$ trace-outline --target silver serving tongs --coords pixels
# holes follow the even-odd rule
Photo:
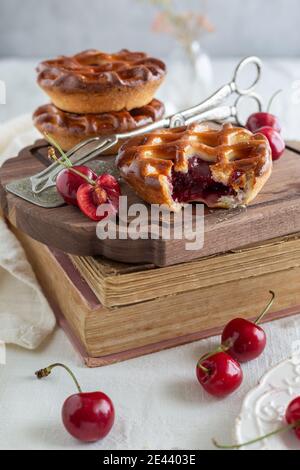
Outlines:
[[[239,105],[242,99],[246,97],[253,99],[258,105],[260,112],[264,106],[261,97],[253,91],[260,80],[262,69],[262,61],[256,56],[246,58],[239,63],[235,71],[232,81],[222,87],[208,99],[196,106],[170,116],[152,124],[128,133],[118,134],[106,137],[99,137],[93,138],[81,143],[68,152],[67,155],[73,164],[82,165],[93,159],[114,146],[121,141],[125,141],[132,137],[140,135],[162,128],[172,128],[210,120],[221,121],[234,117],[239,124],[241,124],[239,113]],[[46,169],[30,178],[31,188],[34,195],[38,195],[46,190],[55,186],[55,181],[58,174],[61,170],[59,163],[55,162]],[[242,88],[239,84],[239,76],[244,68],[250,65],[255,65],[257,73],[251,85],[247,88]],[[220,105],[232,94],[237,94],[238,98],[233,106]]]

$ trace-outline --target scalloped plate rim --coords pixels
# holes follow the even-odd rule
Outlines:
[[[291,361],[296,357],[300,356],[300,351],[293,354],[286,359],[281,361],[276,365],[266,372],[260,379],[255,387],[248,391],[243,400],[239,414],[235,421],[233,436],[234,442],[240,445],[242,442],[240,438],[240,433],[239,428],[244,418],[243,415],[244,409],[247,402],[254,393],[259,391],[261,387],[268,383],[269,378],[273,375],[276,370],[280,368],[285,364],[287,364]],[[245,448],[244,446],[238,450],[244,450]]]

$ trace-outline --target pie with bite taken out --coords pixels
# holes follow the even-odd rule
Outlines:
[[[195,124],[185,127],[170,129],[164,129],[130,139],[121,147],[117,159],[117,165],[123,178],[144,201],[153,204],[164,204],[172,211],[177,211],[186,203],[197,201],[204,203],[211,208],[223,208],[228,209],[249,204],[254,199],[264,186],[271,174],[273,165],[271,151],[268,141],[264,136],[259,134],[255,135],[243,128],[234,127],[230,124],[224,124],[222,128],[214,128],[206,124]]]

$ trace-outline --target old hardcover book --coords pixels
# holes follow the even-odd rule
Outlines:
[[[165,268],[155,268],[150,265],[127,265],[99,258],[70,256],[35,241],[17,229],[13,228],[24,247],[47,297],[56,313],[60,323],[66,331],[89,366],[99,366],[149,353],[217,334],[228,321],[237,316],[255,318],[268,301],[270,288],[276,292],[276,300],[266,321],[300,312],[300,239],[297,235],[273,240],[244,249]]]

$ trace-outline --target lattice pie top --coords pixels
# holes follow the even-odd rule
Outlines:
[[[254,135],[245,129],[234,127],[230,124],[226,124],[220,129],[214,129],[210,126],[201,124],[194,124],[188,127],[173,129],[161,130],[134,138],[125,143],[120,150],[117,160],[117,164],[123,177],[143,200],[155,204],[165,204],[172,210],[177,210],[185,203],[193,201],[202,201],[210,207],[230,208],[235,206],[249,204],[256,196],[268,179],[272,170],[272,158],[268,140],[261,134]]]

